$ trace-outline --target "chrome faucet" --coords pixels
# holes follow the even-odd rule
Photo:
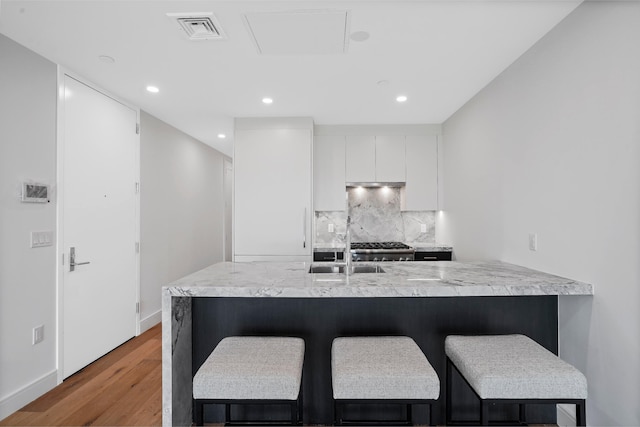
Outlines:
[[[345,239],[345,250],[344,254],[345,266],[345,274],[350,274],[352,265],[351,242],[351,229],[350,231],[351,223],[351,217],[347,216],[346,228]]]

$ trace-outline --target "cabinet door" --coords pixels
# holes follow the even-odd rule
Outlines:
[[[404,210],[438,210],[438,164],[437,139],[435,135],[423,136],[408,135],[405,140],[406,146],[406,181]]]
[[[348,135],[346,138],[346,182],[376,182],[375,159],[375,136]]]
[[[234,252],[236,260],[269,259],[310,260],[311,254],[310,234],[311,224],[311,131],[306,129],[265,129],[263,130],[237,130],[235,134],[234,176]]]
[[[319,211],[344,211],[346,208],[345,163],[345,137],[341,135],[316,135],[314,139],[314,210]]]
[[[376,136],[376,181],[381,182],[403,182],[406,180],[405,167],[405,135],[394,135],[392,136]]]

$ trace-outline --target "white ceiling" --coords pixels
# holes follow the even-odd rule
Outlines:
[[[302,116],[312,117],[316,124],[407,124],[442,123],[578,6],[582,0],[365,1],[332,1],[320,0],[274,1],[64,0],[0,0],[0,32],[25,46],[215,148],[232,155],[233,117]],[[184,32],[166,13],[213,12],[227,37],[223,40],[188,41]],[[272,12],[274,19],[259,20],[262,40],[252,39],[249,20],[263,17]],[[334,20],[308,19],[314,12],[319,18],[347,15],[347,27],[341,30]],[[287,52],[289,43],[293,47],[290,54],[259,53],[258,44],[270,42],[270,52]],[[350,40],[349,34],[365,30],[371,36],[365,41]],[[345,39],[345,49],[325,49],[327,53],[312,54]],[[145,90],[146,85],[157,85],[161,92],[152,95]],[[100,55],[112,56],[116,63],[101,62]],[[402,105],[394,100],[401,93],[409,97]],[[270,106],[260,102],[265,95],[275,99]],[[268,22],[282,24],[269,32]],[[220,141],[218,133],[224,133],[229,137]],[[300,21],[281,18],[300,16]]]

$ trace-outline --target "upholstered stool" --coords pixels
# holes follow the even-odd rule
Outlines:
[[[412,424],[411,404],[429,404],[429,416],[431,420],[431,403],[439,398],[440,384],[438,376],[417,344],[410,337],[396,336],[384,337],[341,337],[334,340],[332,346],[332,382],[336,425],[355,424],[373,425],[373,421],[347,421],[342,418],[343,404],[373,404],[390,403],[407,405],[407,419],[398,422],[380,421],[382,425],[397,424]]]
[[[253,337],[244,336],[223,338],[193,377],[193,389],[194,407],[197,425],[203,425],[203,404],[225,404],[225,422],[232,425],[230,405],[235,404],[243,405],[252,404],[290,404],[291,412],[290,423],[294,425],[302,423],[302,394],[301,383],[305,344],[302,338],[276,337]]]
[[[576,404],[577,424],[585,426],[585,400],[587,396],[587,381],[582,373],[531,339],[523,335],[495,335],[491,336],[448,336],[445,341],[445,352],[447,356],[446,422],[451,423],[451,384],[452,366],[457,369],[481,401],[481,410],[480,423],[488,426],[488,408],[493,403],[516,403],[520,405],[520,421],[524,423],[525,413],[525,404],[530,403],[569,403]]]

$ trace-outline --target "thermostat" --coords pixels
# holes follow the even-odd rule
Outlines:
[[[22,190],[22,202],[37,203],[47,203],[49,200],[49,187],[48,185],[29,183],[23,183]]]

